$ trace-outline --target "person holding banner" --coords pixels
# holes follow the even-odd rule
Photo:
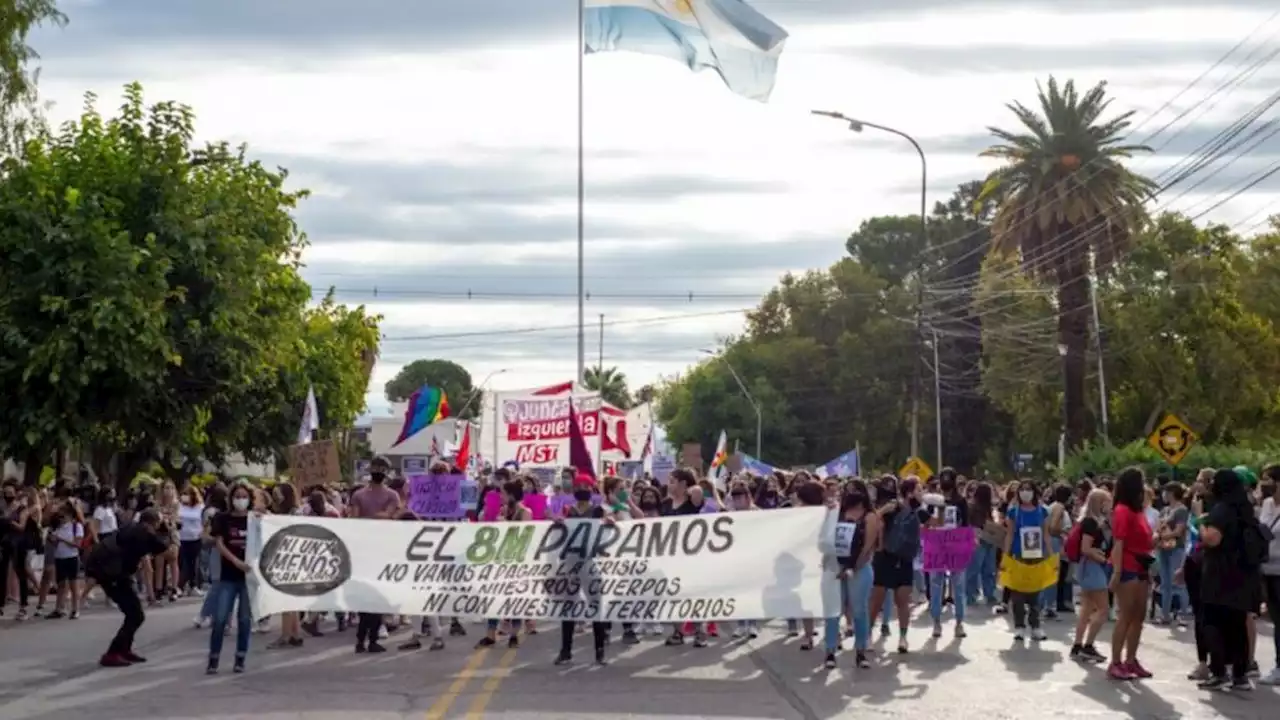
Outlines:
[[[555,519],[556,524],[568,519],[581,519],[599,520],[610,524],[614,522],[613,517],[603,507],[592,504],[593,489],[590,476],[581,473],[576,482],[574,492],[574,504],[564,507],[564,517]],[[572,646],[578,622],[571,620],[564,620],[561,624],[561,645],[559,653],[555,660],[555,665],[565,665],[572,662]],[[596,665],[605,665],[605,647],[608,641],[611,623],[592,621],[592,631]],[[591,558],[581,558],[586,561]]]
[[[880,533],[880,522],[866,493],[855,489],[843,497],[839,504],[839,519],[835,531],[834,553],[840,568],[837,578],[841,585],[842,610],[850,615],[854,631],[856,659],[854,664],[861,669],[870,668],[870,662],[866,656],[870,634],[870,598],[873,579],[871,560],[874,548],[874,540]],[[836,667],[836,652],[840,645],[840,611],[825,620],[825,667],[832,670]],[[836,508],[835,501],[830,500],[829,507]]]
[[[501,507],[498,522],[529,522],[533,520],[532,511],[522,503],[524,492],[522,481],[509,479],[500,489]],[[491,647],[497,643],[497,633],[502,619],[491,618],[487,620],[486,634],[476,645],[476,649]],[[508,640],[508,647],[514,649],[519,647],[519,635],[522,625],[521,619],[510,619],[510,634]]]
[[[232,612],[236,610],[236,642],[233,672],[244,673],[253,622],[251,612],[247,576],[251,571],[245,560],[247,545],[249,516],[253,499],[253,488],[245,482],[237,482],[230,491],[230,511],[214,516],[211,535],[214,539],[221,563],[219,580],[210,593],[216,597],[206,674],[217,674],[226,627]]]

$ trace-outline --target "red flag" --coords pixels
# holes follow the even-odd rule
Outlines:
[[[456,466],[461,470],[466,471],[471,453],[471,424],[467,421],[462,421],[463,428],[462,433],[462,437],[459,443],[455,459]]]
[[[593,482],[597,479],[593,461],[580,427],[578,415],[570,403],[569,442],[569,455],[570,465],[575,468],[577,476],[588,475]]]

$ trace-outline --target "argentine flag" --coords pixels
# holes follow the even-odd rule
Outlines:
[[[775,85],[778,60],[788,35],[784,30],[741,0],[581,0],[584,4],[584,52],[628,51],[661,56],[685,63],[692,71],[711,69],[719,73],[731,91],[750,99],[767,101]]]

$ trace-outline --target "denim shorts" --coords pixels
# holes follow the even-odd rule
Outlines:
[[[1122,570],[1120,578],[1121,583],[1124,583],[1136,580],[1141,580],[1146,581],[1150,580],[1150,573],[1147,571],[1140,571],[1136,572],[1132,571]]]
[[[1077,583],[1082,591],[1098,591],[1107,589],[1109,582],[1109,574],[1105,566],[1099,563],[1087,560],[1077,564],[1075,575]]]

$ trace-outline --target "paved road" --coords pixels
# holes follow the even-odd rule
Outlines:
[[[739,644],[725,639],[707,649],[667,649],[654,639],[629,648],[614,642],[608,667],[590,666],[589,634],[578,636],[580,665],[553,667],[557,629],[528,638],[520,649],[472,650],[480,628],[468,624],[469,638],[453,638],[447,651],[358,656],[351,653],[351,632],[312,639],[301,649],[252,652],[248,674],[203,675],[208,634],[191,628],[192,604],[181,603],[152,610],[139,638],[149,663],[117,671],[96,668],[95,659],[114,631],[119,616],[99,609],[76,621],[0,621],[0,720],[62,720],[85,713],[94,720],[234,719],[397,720],[489,717],[513,720],[560,720],[566,718],[634,718],[795,719],[928,717],[983,720],[1006,718],[1229,718],[1247,720],[1277,717],[1277,693],[1269,688],[1242,695],[1201,693],[1183,677],[1194,654],[1186,630],[1148,629],[1143,660],[1158,676],[1143,683],[1113,683],[1097,668],[1083,668],[1067,659],[1068,622],[1050,623],[1051,640],[1037,646],[1015,647],[1003,621],[980,608],[966,640],[930,640],[927,621],[918,621],[912,635],[917,649],[907,656],[883,655],[869,671],[849,670],[850,654],[843,655],[840,670],[824,672],[818,651],[806,653],[778,627],[768,626],[757,641]],[[1268,667],[1271,637],[1265,637],[1259,655]],[[268,636],[254,635],[259,648]]]

